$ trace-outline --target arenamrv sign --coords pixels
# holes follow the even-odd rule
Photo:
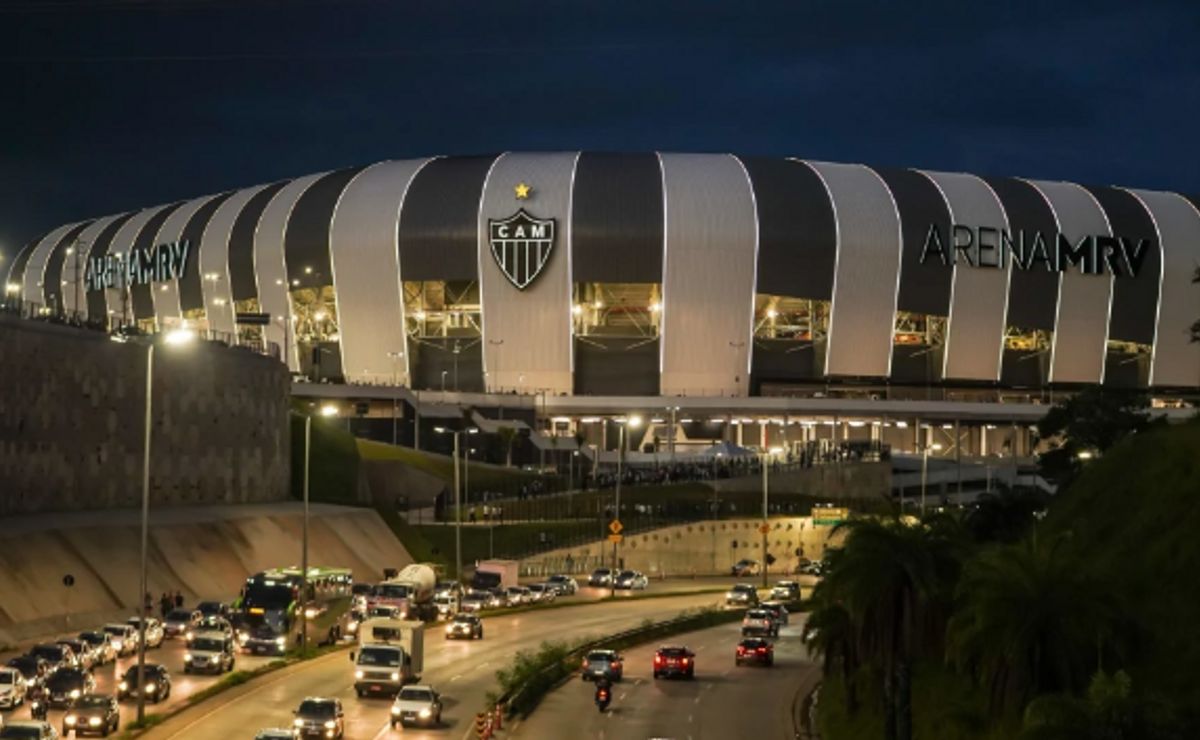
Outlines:
[[[1135,277],[1148,254],[1157,248],[1154,240],[1102,235],[1086,235],[1075,241],[1060,232],[1048,236],[1039,231],[1018,230],[1014,233],[1004,229],[956,224],[951,225],[948,239],[936,222],[929,227],[920,258],[922,265],[933,256],[947,266],[958,264],[960,260],[973,267],[1007,269],[1010,259],[1013,267],[1023,270],[1041,269],[1051,272],[1064,272],[1074,265],[1084,274],[1098,274],[1110,273],[1115,277],[1127,276]]]
[[[182,278],[186,269],[190,244],[188,240],[178,240],[140,249],[134,249],[126,253],[113,253],[89,258],[85,270],[85,283],[87,292],[110,288],[146,284]]]

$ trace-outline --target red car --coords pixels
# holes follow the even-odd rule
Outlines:
[[[770,641],[760,638],[746,638],[739,643],[736,650],[735,661],[736,665],[740,666],[747,662],[754,662],[769,666],[773,665],[774,653],[773,645]]]
[[[661,676],[680,676],[690,679],[694,679],[695,658],[694,653],[684,646],[662,646],[656,652],[653,663],[653,676],[656,680]]]

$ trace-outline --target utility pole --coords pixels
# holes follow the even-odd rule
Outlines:
[[[305,433],[303,491],[302,559],[301,592],[300,602],[301,646],[302,653],[307,651],[307,587],[309,523],[309,510],[311,431],[311,416],[305,414]]]

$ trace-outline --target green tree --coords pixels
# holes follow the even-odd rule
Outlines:
[[[1067,694],[1049,694],[1033,699],[1024,712],[1021,740],[1182,740],[1185,736],[1174,713],[1164,704],[1151,697],[1137,696],[1133,689],[1133,680],[1123,671],[1119,670],[1112,675],[1099,670],[1092,678],[1083,698]]]
[[[509,426],[499,426],[495,432],[504,450],[506,467],[512,467],[512,453],[515,440],[517,436],[517,432],[516,428]]]
[[[1034,541],[985,549],[965,565],[957,590],[956,609],[948,625],[946,640],[947,657],[956,668],[973,676],[985,687],[994,713],[1022,707],[1033,697],[1044,692],[1074,692],[1083,688],[1089,675],[1098,668],[1103,652],[1115,650],[1119,613],[1115,603],[1069,551],[1061,536],[1039,547]]]
[[[820,603],[841,605],[853,626],[854,650],[882,679],[885,737],[889,740],[909,740],[912,736],[912,670],[915,657],[940,651],[940,640],[958,572],[962,545],[951,527],[909,524],[896,520],[861,519],[841,525],[849,530],[843,548],[831,556],[827,573],[815,596]],[[826,615],[831,622],[835,615]]]
[[[1145,394],[1092,387],[1072,396],[1052,407],[1037,425],[1038,438],[1049,442],[1051,448],[1039,455],[1039,467],[1043,476],[1064,486],[1077,475],[1081,464],[1079,453],[1102,454],[1127,435],[1145,429],[1149,422],[1147,412],[1148,400]]]
[[[964,526],[975,542],[1017,542],[1027,535],[1035,519],[1035,513],[1045,510],[1048,502],[1046,495],[1036,490],[1020,488],[996,494],[985,494],[978,497],[973,508],[965,515]]]
[[[825,592],[819,583],[813,598],[813,607],[805,623],[802,639],[810,652],[822,659],[822,672],[826,680],[838,675],[845,687],[847,712],[851,714],[857,712],[858,703],[855,682],[855,674],[860,666],[858,653],[856,627],[850,615],[842,605],[825,599]]]

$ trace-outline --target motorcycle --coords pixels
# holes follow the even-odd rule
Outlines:
[[[36,721],[45,721],[47,717],[48,711],[47,701],[43,698],[38,697],[32,700],[30,703],[31,718]]]
[[[602,713],[606,711],[611,701],[611,690],[607,687],[601,686],[596,688],[595,699],[594,699],[599,711]]]

